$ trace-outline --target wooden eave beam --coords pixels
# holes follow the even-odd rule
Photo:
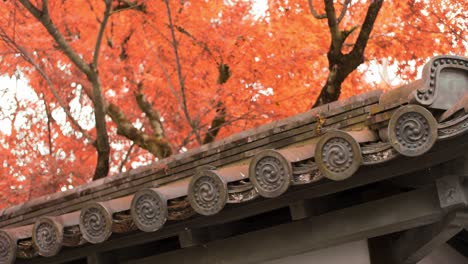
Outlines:
[[[421,189],[379,200],[305,219],[209,243],[200,246],[178,250],[138,260],[126,262],[126,264],[169,263],[223,263],[227,264],[248,263],[255,263],[301,253],[352,241],[368,238],[438,222],[444,217],[444,211],[440,206],[435,187]]]

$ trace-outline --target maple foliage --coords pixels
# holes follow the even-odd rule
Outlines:
[[[338,66],[330,64],[329,55],[333,41],[325,5],[331,1],[282,0],[268,0],[260,10],[258,1],[158,1],[128,0],[44,1],[13,0],[0,2],[0,73],[20,83],[16,88],[4,88],[0,117],[3,128],[0,132],[0,208],[21,202],[43,194],[71,188],[107,175],[106,161],[110,162],[110,175],[139,166],[255,126],[302,112],[314,105]],[[388,89],[395,85],[387,78],[375,78],[375,73],[386,73],[391,66],[402,81],[414,80],[419,67],[436,54],[467,54],[467,2],[453,0],[431,1],[401,1],[334,1],[332,5],[337,15],[344,11],[338,27],[338,32],[348,32],[339,49],[340,56],[351,53],[359,38],[367,14],[372,4],[382,2],[361,60],[339,84],[338,96],[346,97],[378,88]],[[316,19],[324,14],[326,19]]]

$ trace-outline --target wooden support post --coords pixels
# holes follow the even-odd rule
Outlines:
[[[370,261],[371,264],[394,264],[392,259],[388,257],[390,253],[390,249],[392,248],[392,234],[388,235],[386,235],[377,237],[369,238],[368,241],[368,245]]]
[[[294,221],[304,219],[309,217],[318,215],[322,213],[326,210],[327,206],[324,204],[330,205],[334,203],[331,199],[320,198],[322,199],[318,199],[300,200],[294,201],[289,204],[289,208],[292,220]]]
[[[290,212],[292,220],[298,220],[310,217],[312,214],[312,210],[310,206],[307,202],[303,200],[298,200],[300,201],[295,201],[290,204],[289,205]]]
[[[209,234],[205,228],[199,229],[192,229],[186,228],[180,233],[179,234],[179,241],[181,248],[184,248],[196,246],[205,243],[209,241]]]
[[[107,253],[94,253],[92,254],[87,256],[87,264],[110,264],[117,263],[117,262],[116,258],[111,255]]]
[[[395,263],[412,264],[417,262],[461,231],[464,227],[468,226],[468,189],[465,182],[466,178],[463,176],[452,175],[437,179],[436,183],[440,206],[442,208],[450,213],[445,216],[443,220],[433,224],[418,228],[406,231],[398,240],[393,247],[392,253]]]
[[[442,221],[429,225],[405,231],[402,235],[393,245],[393,257],[394,263],[403,264],[414,264],[421,260],[430,253],[436,249],[455,235],[462,230],[464,226],[468,224],[468,213],[457,212],[447,215]]]

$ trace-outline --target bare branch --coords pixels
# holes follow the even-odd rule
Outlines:
[[[368,9],[365,19],[363,23],[358,37],[354,47],[351,53],[353,57],[362,57],[367,44],[370,34],[372,30],[378,14],[382,6],[383,0],[375,0],[370,2],[371,3]]]
[[[213,142],[215,139],[221,128],[226,122],[226,107],[222,101],[218,101],[216,105],[216,115],[213,119],[211,123],[211,125],[207,132],[203,141],[203,144],[207,144]]]
[[[337,19],[337,23],[340,24],[345,15],[351,1],[352,0],[345,0],[344,4],[339,17]]]
[[[191,142],[191,138],[193,134],[193,131],[189,131],[189,132],[181,142],[177,148],[177,152],[179,152],[186,146]]]
[[[341,33],[338,27],[335,10],[333,3],[333,1],[325,0],[324,0],[327,19],[331,35],[332,40],[332,44],[331,51],[334,52],[340,51],[341,53],[341,49],[343,41]]]
[[[101,24],[100,27],[97,38],[94,51],[93,62],[92,61],[93,66],[97,68],[98,66],[98,62],[100,49],[102,40],[105,30],[110,14],[112,5],[112,0],[105,0],[106,7],[105,10],[103,19]]]
[[[49,148],[49,155],[52,155],[53,151],[53,147],[51,131],[51,121],[52,117],[51,115],[50,108],[46,99],[44,93],[41,93],[41,97],[43,101],[45,109],[47,121],[48,140]]]
[[[24,48],[15,42],[0,28],[0,38],[8,45],[23,57],[24,60],[32,65],[44,79],[48,85],[52,93],[60,106],[64,111],[66,115],[69,119],[72,125],[78,129],[83,135],[87,139],[95,146],[95,141],[79,124],[73,117],[67,106],[58,93],[49,77],[39,64],[35,62],[35,61],[28,51]]]
[[[161,117],[159,111],[155,110],[154,108],[150,102],[148,102],[145,96],[142,91],[143,87],[143,83],[141,82],[137,84],[138,86],[137,92],[135,94],[136,100],[139,107],[145,114],[148,119],[149,119],[151,128],[153,129],[153,133],[154,135],[157,139],[161,139],[165,137],[164,132],[163,126],[161,122]]]
[[[198,129],[197,125],[191,118],[188,110],[185,89],[186,89],[183,75],[182,74],[182,67],[178,51],[178,45],[175,34],[174,24],[173,24],[171,12],[168,0],[164,0],[166,7],[169,22],[169,26],[171,33],[172,41],[172,45],[174,50],[177,68],[177,71],[179,82],[181,92],[182,104],[183,111],[186,118],[188,122],[195,134],[198,143],[201,144],[202,142]]]
[[[205,42],[199,40],[184,28],[180,26],[176,26],[176,29],[181,33],[187,36],[191,39],[206,52],[215,61],[218,66],[218,77],[217,84],[221,85],[227,82],[231,75],[231,71],[229,66],[221,61],[218,61]],[[216,115],[213,119],[203,141],[203,145],[214,141],[219,131],[226,121],[226,107],[221,100],[216,103]]]
[[[236,122],[243,120],[247,120],[251,121],[256,120],[263,120],[263,118],[256,118],[256,117],[252,115],[250,111],[247,111],[247,112],[243,114],[240,116],[232,117],[234,116],[228,116],[227,111],[226,113],[225,122],[219,127],[223,127],[227,125],[232,125]],[[192,135],[193,135],[193,131],[190,131],[182,141],[180,145],[176,148],[178,152],[184,147],[188,144],[190,143]],[[242,130],[246,130],[246,125],[244,125],[243,127],[242,125]],[[206,125],[200,127],[200,129],[204,129],[205,126],[208,126]],[[215,127],[217,126],[212,126]]]
[[[130,40],[135,30],[131,29],[128,34],[122,41],[120,45],[121,47],[121,51],[119,57],[122,61],[126,60],[128,58],[127,47],[128,43]],[[109,41],[108,39],[108,43],[109,45]]]
[[[203,144],[211,143],[215,140],[221,128],[226,122],[226,107],[224,103],[219,99],[216,104],[216,115],[213,119],[204,139]],[[219,86],[220,85],[225,84],[229,79],[231,75],[230,69],[228,65],[221,62],[218,66],[218,78],[217,82]]]
[[[111,14],[113,14],[128,10],[134,10],[146,13],[146,6],[144,2],[141,3],[133,2],[125,0],[119,0],[117,5],[113,8],[113,10]]]
[[[169,89],[177,100],[180,106],[182,107],[182,101],[179,95],[176,91],[174,87],[174,85],[170,77],[170,75],[167,69],[163,64],[161,60],[160,56],[155,50],[151,42],[150,43],[147,39],[146,33],[145,35],[145,40],[146,40],[151,52],[155,54],[154,55],[156,59],[156,61],[160,67],[167,80]]]
[[[205,51],[206,51],[211,58],[219,65],[220,64],[214,55],[211,51],[208,46],[205,42],[199,40],[189,32],[187,30],[180,26],[176,26],[176,29],[181,33],[187,36],[193,40],[199,46]]]
[[[91,4],[91,0],[86,0],[87,3],[91,11],[94,13],[96,21],[98,22],[96,23],[101,23],[101,20],[100,20],[99,16],[95,10],[95,9],[92,3]]]
[[[104,12],[103,19],[101,23],[97,38],[93,57],[93,61],[91,65],[91,72],[87,73],[85,72],[89,80],[92,84],[93,90],[92,88],[93,98],[96,131],[97,135],[96,142],[98,158],[93,180],[96,180],[107,176],[109,169],[109,160],[110,152],[109,137],[107,131],[107,127],[105,118],[106,114],[104,102],[98,70],[98,66],[99,52],[101,47],[101,43],[110,14],[112,5],[112,0],[105,0],[106,7]]]
[[[65,54],[79,69],[87,75],[91,73],[91,68],[76,52],[68,43],[52,21],[50,17],[47,9],[41,11],[36,8],[29,0],[19,0],[22,5],[35,17],[39,20],[49,33],[54,39],[58,45]]]
[[[131,146],[130,146],[125,155],[123,160],[121,162],[119,166],[119,172],[122,172],[125,165],[127,163],[132,151],[136,144],[134,143],[136,142],[132,142]]]
[[[461,33],[456,30],[449,24],[438,14],[431,8],[430,11],[431,9],[430,13],[436,17],[441,24],[442,24],[451,31],[454,36],[458,38],[464,42],[468,42],[468,41]],[[441,34],[440,30],[439,32],[436,32],[436,34]],[[415,7],[411,7],[412,9]]]
[[[161,37],[162,38],[170,44],[172,45],[172,41],[166,36],[154,25],[153,25],[152,21],[145,20],[146,24],[148,25],[160,35]],[[144,33],[146,33],[145,31]]]
[[[121,110],[117,106],[113,104],[109,104],[107,108],[109,115],[112,119],[117,125],[117,133],[131,140],[140,147],[147,150],[155,156],[159,158],[169,157],[172,153],[171,145],[163,138],[159,139],[149,135],[145,134],[141,131],[134,127]]]
[[[107,176],[109,169],[109,160],[110,150],[109,139],[106,126],[105,113],[104,105],[101,90],[101,84],[97,75],[94,80],[92,79],[93,92],[93,96],[95,123],[97,137],[96,138],[96,147],[98,155],[98,158],[93,180],[96,180]]]
[[[42,12],[44,13],[48,13],[48,0],[42,0]]]
[[[317,19],[323,19],[327,18],[327,15],[325,14],[321,14],[319,15],[313,6],[312,1],[313,0],[308,0],[308,3],[311,14]]]
[[[382,5],[383,0],[372,0],[368,9],[357,40],[351,52],[346,55],[342,53],[342,48],[347,37],[359,27],[354,27],[349,30],[340,31],[338,27],[339,20],[337,20],[333,1],[324,0],[331,37],[331,46],[327,54],[330,71],[326,82],[314,104],[313,108],[339,99],[341,91],[341,84],[349,74],[357,68],[360,64],[364,62],[364,52],[376,19]],[[346,2],[340,15],[340,17],[345,15],[348,2]]]
[[[125,137],[130,140],[134,141],[137,146],[148,151],[154,155],[155,157],[162,158],[170,156],[172,153],[172,149],[170,144],[164,139],[157,139],[150,135],[144,133],[138,129],[130,122],[126,116],[118,106],[114,104],[110,103],[103,99],[104,108],[107,114],[117,126],[117,133],[120,135]],[[88,97],[92,97],[91,89],[82,83],[83,89]]]
[[[38,18],[42,15],[42,11],[40,10],[28,0],[20,0],[20,2],[34,17]]]

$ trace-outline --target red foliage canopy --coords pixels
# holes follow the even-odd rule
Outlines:
[[[20,83],[16,88],[0,86],[1,99],[0,128],[0,208],[44,194],[79,185],[91,180],[95,171],[98,156],[106,151],[98,145],[110,142],[110,170],[114,173],[158,159],[242,130],[304,111],[312,106],[331,73],[327,54],[331,49],[330,20],[313,17],[311,10],[318,16],[325,14],[325,1],[308,1],[288,0],[269,0],[263,6],[257,1],[148,1],[136,0],[38,1],[19,0],[0,2],[0,73]],[[429,1],[384,1],[367,43],[363,64],[341,84],[341,98],[379,88],[392,88],[386,70],[395,68],[399,78],[404,81],[414,79],[418,69],[428,58],[441,53],[465,54],[468,44],[466,39],[468,2],[455,0]],[[351,52],[359,36],[370,4],[378,1],[334,1],[337,15],[343,10],[344,15],[339,24],[339,31],[349,33],[340,50],[344,54]],[[104,128],[95,129],[100,117],[97,109],[103,109],[105,116]],[[96,107],[102,94],[102,107]],[[381,72],[383,78],[371,76]],[[109,141],[101,137],[108,134]]]

